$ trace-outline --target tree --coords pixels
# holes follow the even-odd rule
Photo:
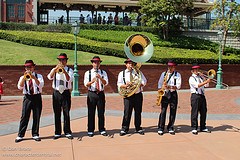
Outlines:
[[[234,0],[216,0],[213,9],[215,10],[214,12],[216,16],[216,18],[211,27],[213,29],[221,29],[223,32],[223,37],[222,52],[224,55],[224,51],[229,30],[233,30],[236,37],[240,32],[240,4],[239,4]]]
[[[150,26],[156,28],[162,29],[162,34],[164,39],[168,39],[170,25],[177,20],[179,16],[183,14],[186,8],[192,8],[193,4],[192,1],[194,0],[140,0],[139,3],[141,7],[140,12],[143,15],[142,20],[147,26]],[[180,23],[180,20],[177,22]]]

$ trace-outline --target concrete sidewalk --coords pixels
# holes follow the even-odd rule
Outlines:
[[[210,89],[206,90],[208,106],[208,112],[207,125],[212,131],[212,133],[200,133],[196,136],[191,134],[190,121],[190,94],[188,90],[183,90],[179,91],[179,102],[176,123],[175,122],[176,135],[174,136],[167,133],[162,136],[157,135],[157,125],[160,108],[155,105],[157,92],[145,92],[142,119],[142,126],[145,130],[145,135],[141,135],[134,133],[133,119],[132,117],[130,134],[122,137],[119,136],[121,125],[123,110],[123,105],[122,98],[117,94],[106,94],[106,127],[109,137],[102,137],[97,131],[94,137],[91,138],[87,136],[87,123],[86,96],[72,97],[71,123],[74,139],[70,140],[64,137],[57,140],[52,139],[54,134],[53,117],[51,102],[51,96],[43,95],[43,111],[41,121],[40,135],[43,140],[39,143],[31,139],[31,132],[29,129],[25,136],[25,140],[19,143],[14,142],[17,134],[21,112],[22,97],[4,97],[0,103],[0,137],[0,159],[58,159],[69,160],[114,159],[118,160],[123,159],[168,159],[173,160],[184,159],[188,160],[192,159],[229,160],[239,160],[240,138],[240,87],[235,87],[228,90],[220,90]],[[30,129],[32,124],[29,124]]]
[[[239,120],[208,120],[208,126],[212,131],[212,133],[199,133],[197,136],[192,134],[189,125],[189,120],[176,120],[176,128],[177,132],[174,136],[167,133],[160,137],[156,132],[157,130],[156,125],[157,119],[143,118],[143,126],[145,130],[145,135],[136,134],[133,129],[130,130],[130,134],[122,137],[119,136],[119,130],[122,117],[108,116],[106,118],[106,125],[109,135],[108,137],[103,137],[96,132],[95,136],[91,138],[87,136],[86,127],[87,121],[86,117],[71,121],[72,128],[74,139],[70,140],[64,137],[57,140],[52,139],[54,127],[53,125],[41,128],[40,131],[42,138],[42,142],[36,142],[30,138],[32,133],[28,131],[25,138],[27,138],[21,142],[16,144],[14,140],[17,134],[13,134],[0,137],[0,159],[16,159],[20,160],[33,159],[41,159],[75,160],[102,160],[111,159],[120,160],[125,159],[132,160],[139,159],[137,160],[155,159],[178,160],[206,159],[215,160],[239,160],[240,136],[240,125]]]

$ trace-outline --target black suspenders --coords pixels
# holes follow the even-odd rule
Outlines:
[[[30,91],[28,90],[26,80],[25,80],[24,84],[25,82],[25,89],[28,93]],[[40,87],[37,87],[38,95],[40,93],[39,88]],[[35,73],[35,76],[38,80],[38,75],[39,74]]]
[[[91,70],[89,70],[89,83],[91,80]],[[102,78],[104,78],[103,74],[103,70],[100,70]],[[103,84],[101,82],[101,86],[103,90]],[[89,90],[91,90],[91,86],[90,84]]]
[[[197,83],[198,81],[197,80],[194,76],[190,76],[194,78]],[[198,88],[196,88],[196,92],[198,92]],[[201,77],[200,75],[200,79],[203,79]]]
[[[174,71],[170,76],[166,83],[168,83],[171,78],[173,75],[173,73],[176,77],[177,75],[177,71]],[[176,78],[174,78],[174,85],[176,85]],[[167,70],[164,75],[164,78],[165,76],[167,72]]]
[[[123,70],[123,78],[124,84],[126,84],[125,77],[125,70]]]
[[[56,89],[56,72],[54,75],[54,85]],[[67,66],[68,70],[67,68],[67,74],[69,72],[70,68],[68,67]],[[68,88],[68,82],[66,82],[66,88]]]

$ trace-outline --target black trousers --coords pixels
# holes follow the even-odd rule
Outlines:
[[[53,107],[55,122],[55,134],[57,135],[61,135],[62,131],[61,126],[61,112],[63,109],[64,125],[64,134],[71,134],[72,132],[70,128],[70,118],[71,100],[71,95],[69,90],[65,90],[62,94],[58,91],[56,90],[54,90],[52,98],[53,98]]]
[[[88,132],[94,132],[95,128],[95,115],[96,109],[97,107],[98,119],[98,128],[100,132],[105,131],[105,115],[104,117],[105,111],[105,95],[103,91],[99,92],[100,93],[89,91],[87,97],[88,115]]]
[[[206,99],[204,95],[194,94],[192,94],[191,97],[191,125],[192,129],[196,129],[197,131],[198,125],[198,112],[200,112],[200,130],[206,129],[206,122],[207,110],[207,106]]]
[[[31,95],[26,95],[28,94],[24,95],[22,109],[22,114],[20,122],[19,130],[18,135],[20,137],[24,137],[28,124],[31,112],[32,109],[33,117],[32,132],[32,136],[39,136],[39,129],[40,119],[42,108],[42,99],[41,94]]]
[[[124,99],[124,114],[122,122],[122,130],[126,132],[130,131],[129,130],[129,127],[131,119],[131,117],[133,109],[134,109],[135,113],[135,119],[134,123],[136,131],[140,130],[142,129],[141,124],[141,114],[142,112],[143,96],[141,92],[140,93],[134,94],[132,96],[125,98]]]
[[[162,97],[161,106],[161,112],[159,116],[158,129],[163,131],[165,127],[166,116],[168,105],[170,105],[170,109],[169,122],[167,126],[167,130],[172,130],[174,129],[174,125],[176,116],[178,101],[178,95],[176,91],[172,91],[174,92],[170,92],[170,97],[168,98],[165,96]]]

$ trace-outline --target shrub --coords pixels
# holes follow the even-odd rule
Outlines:
[[[52,33],[28,31],[0,31],[0,38],[15,42],[21,43],[34,46],[47,47],[51,48],[74,49],[74,39],[72,34],[60,33]],[[159,63],[166,63],[170,59],[174,60],[180,64],[184,64],[196,62],[201,63],[216,63],[218,59],[218,55],[214,53],[207,50],[201,50],[181,49],[169,47],[164,47],[154,46],[154,53],[152,57],[148,62]],[[78,44],[77,49],[82,51],[114,56],[121,57],[126,57],[126,56],[123,50],[123,43],[117,43],[101,42],[87,39],[78,37]],[[230,56],[223,56],[223,63],[240,63],[240,57],[231,53]]]

